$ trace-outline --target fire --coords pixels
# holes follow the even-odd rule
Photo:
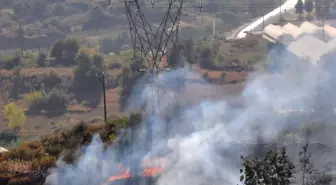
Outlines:
[[[149,167],[151,166],[147,160],[143,162],[144,169],[141,175],[142,176],[146,177],[150,177],[158,175],[162,173],[163,173],[164,170],[166,166],[166,163],[164,159],[159,159],[161,160],[155,161],[159,163],[158,165],[155,165],[155,167]],[[118,167],[122,173],[123,174],[119,175],[112,176],[106,181],[108,182],[112,182],[118,180],[124,179],[128,179],[132,177],[132,175],[129,168],[125,169],[122,164],[118,164]]]
[[[160,159],[159,161],[160,165],[159,167],[154,167],[148,168],[144,170],[144,176],[146,177],[155,176],[162,173],[164,170],[166,166],[165,161],[164,159]],[[145,167],[149,166],[148,163],[148,161],[145,161],[145,165],[144,165]]]

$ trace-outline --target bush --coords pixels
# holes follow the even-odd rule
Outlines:
[[[56,65],[70,66],[76,64],[76,57],[80,47],[79,44],[78,40],[74,38],[68,38],[70,39],[56,41],[53,45],[50,52],[50,56],[55,58],[56,62]]]
[[[35,110],[39,111],[42,110],[41,104],[43,104],[45,99],[45,97],[42,91],[33,91],[33,92],[25,94],[24,97],[25,102],[27,103],[29,111],[30,110]]]
[[[52,89],[47,92],[47,93],[40,91],[35,91],[24,96],[25,101],[28,103],[29,109],[29,110],[34,111],[36,111],[41,112],[39,111],[44,110],[50,113],[55,112],[59,112],[63,113],[66,110],[68,101],[69,98],[65,92],[61,90],[56,88],[52,88]]]
[[[95,106],[99,104],[101,99],[102,93],[102,85],[97,77],[95,71],[100,73],[103,69],[103,56],[96,54],[91,54],[83,50],[81,50],[77,57],[78,67],[75,68],[74,71],[73,90],[75,91],[77,100],[80,102],[85,101],[89,102],[90,105]]]
[[[7,56],[4,61],[3,66],[4,69],[10,70],[20,66],[22,63],[21,56],[18,54],[13,55],[15,56]]]
[[[57,159],[53,156],[44,156],[38,159],[34,159],[32,162],[32,170],[41,170],[46,171],[50,168],[55,166],[56,160]]]
[[[7,160],[19,160],[30,161],[36,158],[39,158],[45,154],[44,148],[41,143],[37,142],[28,142],[22,144],[16,148],[11,150],[10,151],[3,154],[2,159]]]
[[[47,55],[44,53],[39,53],[36,63],[36,66],[39,67],[45,67],[46,65],[46,61]]]
[[[43,78],[43,86],[44,90],[49,91],[53,88],[57,88],[61,85],[62,81],[62,79],[55,71],[51,71],[48,75],[44,75]]]
[[[52,88],[46,95],[44,105],[44,110],[50,113],[53,112],[63,112],[66,110],[68,101],[69,99],[65,91],[56,88]]]
[[[94,117],[93,117],[87,120],[88,123],[92,123],[91,124],[100,122],[104,120],[102,117],[96,116]]]
[[[115,63],[111,63],[108,67],[110,69],[121,69],[122,68],[122,64],[118,62],[113,62]]]
[[[222,83],[225,83],[227,74],[225,73],[227,72],[222,72],[220,76],[220,79]]]
[[[24,185],[29,184],[31,183],[31,179],[27,176],[23,176],[25,177],[18,177],[12,178],[8,181],[8,185]]]
[[[22,126],[26,120],[26,118],[24,110],[20,107],[14,104],[15,103],[12,103],[5,105],[4,110],[4,114],[6,118],[9,121],[8,126],[10,128],[18,128]]]
[[[0,132],[0,146],[6,146],[17,141],[19,137],[18,135],[12,132]]]

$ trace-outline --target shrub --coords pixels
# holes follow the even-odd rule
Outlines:
[[[18,106],[13,103],[11,103],[6,105],[5,104],[4,110],[4,114],[5,116],[8,120],[9,121],[8,126],[10,128],[17,128],[22,126],[26,120],[26,117],[24,111],[21,107]]]
[[[93,117],[87,120],[87,122],[93,124],[91,123],[95,123],[103,121],[103,118],[96,116],[94,117]]]
[[[16,148],[11,150],[10,151],[3,154],[2,158],[5,160],[19,160],[30,161],[36,158],[38,158],[45,155],[44,154],[45,152],[43,146],[38,142],[28,142],[20,145]]]
[[[83,101],[87,101],[90,105],[95,106],[99,104],[101,99],[102,93],[102,85],[95,73],[95,71],[99,72],[103,70],[103,59],[101,55],[95,54],[91,55],[83,50],[82,49],[77,58],[78,68],[77,66],[74,70],[73,89],[75,91],[76,95],[77,101],[81,102]],[[85,93],[83,95],[83,92],[87,92]],[[85,96],[85,95],[89,95],[90,96]]]
[[[43,86],[44,90],[49,91],[53,88],[59,87],[60,86],[62,82],[62,78],[54,71],[49,71],[51,72],[48,75],[44,75],[43,78]]]
[[[4,60],[3,68],[9,70],[16,68],[14,67],[19,67],[22,63],[21,56],[18,54],[13,55],[15,56],[7,56]]]
[[[31,183],[31,179],[27,176],[23,176],[25,177],[19,177],[11,178],[8,183],[8,185],[24,185],[29,184]]]
[[[47,92],[37,91],[27,94],[24,97],[29,106],[29,110],[34,111],[39,111],[44,110],[48,112],[48,113],[57,112],[63,112],[66,110],[68,101],[69,99],[67,94],[62,90],[55,88],[53,88]]]
[[[207,72],[206,71],[203,75],[203,77],[205,80],[209,80],[210,78]]]
[[[226,79],[227,74],[224,72],[222,72],[220,76],[220,79],[222,83],[224,83]]]
[[[17,141],[18,139],[18,135],[12,132],[0,132],[0,146],[6,146]]]
[[[78,40],[74,38],[68,38],[70,39],[56,41],[53,45],[50,52],[50,56],[55,58],[56,62],[56,65],[60,65],[67,66],[74,65],[76,62],[76,56],[80,48]]]
[[[118,69],[122,68],[122,64],[118,62],[113,62],[115,63],[111,63],[108,67],[110,69]]]
[[[33,91],[33,92],[25,94],[24,97],[24,99],[28,106],[29,110],[40,110],[43,108],[41,107],[40,106],[43,101],[44,101],[45,97],[42,91]]]
[[[56,88],[52,88],[46,95],[44,105],[44,110],[48,111],[46,112],[58,111],[62,111],[66,110],[67,106],[68,100],[69,99],[65,91]]]
[[[34,159],[32,162],[32,169],[35,170],[41,170],[45,171],[54,166],[56,162],[56,158],[53,156],[44,156],[38,159]]]
[[[46,65],[46,61],[47,55],[44,53],[39,53],[38,57],[36,61],[36,66],[39,67],[45,67]]]
[[[45,148],[46,153],[47,153],[53,156],[57,156],[61,153],[62,149],[62,146],[58,144],[54,145],[48,146]]]

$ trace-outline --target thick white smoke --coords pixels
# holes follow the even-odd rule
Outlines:
[[[153,147],[153,154],[159,153],[162,148],[168,147],[170,152],[165,154],[169,163],[165,173],[157,181],[157,185],[182,185],[191,184],[195,185],[210,184],[237,184],[239,180],[240,156],[249,154],[249,149],[244,145],[257,142],[257,138],[261,137],[266,142],[275,142],[282,131],[289,127],[297,127],[301,124],[300,120],[286,115],[278,115],[277,110],[291,108],[309,110],[313,108],[318,81],[319,70],[313,66],[307,65],[303,70],[293,62],[292,66],[280,74],[259,74],[248,81],[243,92],[235,96],[244,103],[241,107],[233,106],[224,95],[222,100],[213,100],[209,97],[203,98],[199,94],[206,94],[204,87],[211,87],[210,91],[219,89],[201,80],[197,81],[187,80],[190,76],[202,78],[198,75],[186,69],[181,69],[163,73],[158,79],[154,79],[155,84],[148,84],[142,89],[145,80],[139,82],[139,88],[135,88],[130,103],[130,107],[140,108],[144,105],[154,105],[156,111],[153,115],[149,114],[144,118],[143,125],[152,123],[154,132]],[[75,165],[66,165],[60,162],[47,179],[47,183],[51,185],[99,185],[116,171],[117,161],[115,155],[115,150],[112,146],[104,149],[99,138],[95,137],[90,145],[83,151],[82,156]],[[133,141],[132,147],[133,151],[132,155],[140,155],[140,149],[135,149],[134,145],[140,148],[144,145],[144,128],[140,128],[138,132],[141,138]],[[165,129],[167,124],[169,125],[169,139],[166,143],[166,133]],[[180,107],[175,115],[171,115],[177,103]],[[180,87],[184,84],[184,91]],[[256,128],[260,128],[258,134]]]

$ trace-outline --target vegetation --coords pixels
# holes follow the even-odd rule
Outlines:
[[[308,13],[309,17],[311,12],[312,12],[313,8],[313,1],[311,0],[306,0],[304,3],[304,10]]]
[[[69,39],[56,41],[53,45],[50,52],[50,56],[55,58],[55,65],[68,66],[75,65],[76,63],[76,56],[80,48],[78,40],[73,38],[71,38]]]
[[[288,185],[292,183],[294,165],[289,161],[285,148],[281,148],[283,149],[278,149],[272,150],[267,153],[263,159],[248,160],[242,157],[243,165],[243,169],[240,170],[241,174],[242,174],[240,179],[243,184],[248,185],[256,185],[254,184],[267,185],[271,184],[274,185]]]
[[[0,154],[0,182],[5,185],[19,182],[29,184],[39,184],[44,181],[45,174],[48,174],[48,169],[54,166],[57,158],[61,155],[64,155],[64,160],[68,163],[72,163],[76,157],[75,152],[77,150],[83,145],[91,142],[93,135],[98,134],[104,142],[109,143],[115,142],[115,140],[118,130],[127,126],[140,123],[141,117],[137,113],[127,118],[126,117],[114,120],[109,120],[108,124],[102,123],[91,124],[89,125],[83,122],[80,123],[71,130],[46,137],[39,141],[26,142],[13,149],[6,153]],[[26,171],[35,171],[35,174],[26,173]],[[36,178],[37,175],[40,178]]]
[[[6,105],[5,104],[4,110],[4,114],[6,118],[9,121],[8,126],[9,128],[13,128],[17,130],[18,129],[25,123],[26,119],[25,113],[23,109],[19,106],[14,104],[15,103],[10,103]]]
[[[299,162],[298,169],[294,171],[295,165],[289,160],[284,148],[280,149],[278,148],[272,149],[266,153],[265,157],[261,159],[247,159],[241,156],[243,167],[240,171],[241,173],[241,182],[246,185],[253,185],[257,184],[264,185],[273,184],[275,185],[292,184],[295,177],[301,179],[301,185],[329,185],[332,180],[331,176],[323,171],[315,169],[312,162],[311,155],[308,149],[309,147],[308,143],[305,143],[301,148],[299,152]]]
[[[304,5],[302,0],[298,0],[295,6],[296,13],[300,15],[301,16],[303,14],[304,10]]]

